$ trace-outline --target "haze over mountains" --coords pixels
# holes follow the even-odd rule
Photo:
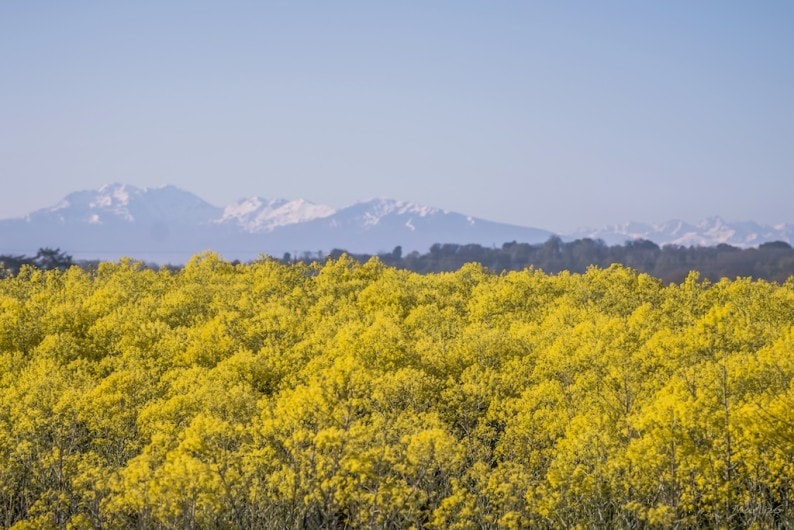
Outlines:
[[[184,263],[192,254],[211,249],[230,259],[250,260],[263,253],[279,257],[285,253],[324,252],[337,248],[359,253],[389,252],[398,245],[406,252],[426,252],[433,243],[475,243],[486,246],[499,246],[508,241],[542,243],[554,234],[548,230],[493,222],[458,213],[392,199],[376,198],[338,209],[301,200],[272,199],[249,197],[220,208],[187,191],[172,186],[142,188],[121,184],[110,184],[95,190],[78,191],[70,194],[54,206],[36,211],[22,218],[0,220],[0,254],[31,254],[41,247],[59,247],[79,259],[117,259],[124,256],[161,263]],[[679,221],[656,224],[630,223],[560,235],[565,240],[588,237],[614,244],[640,238],[663,244],[712,246],[722,243],[743,247],[779,240],[791,243],[794,238],[794,225],[763,226],[753,222],[729,223],[715,217],[694,225]]]

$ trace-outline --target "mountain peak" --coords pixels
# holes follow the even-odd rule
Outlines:
[[[275,255],[291,252],[327,250],[343,248],[352,252],[377,253],[401,245],[404,251],[424,251],[436,243],[500,245],[507,241],[519,241],[534,244],[543,243],[552,235],[550,231],[487,221],[463,214],[396,199],[376,197],[339,209],[301,199],[269,199],[257,196],[242,198],[224,207],[214,206],[196,195],[172,185],[153,188],[141,188],[121,183],[109,183],[97,189],[72,192],[56,205],[32,213],[22,219],[0,221],[0,252],[33,252],[41,245],[64,248],[76,256],[106,259],[126,255],[158,262],[184,262],[193,253],[212,248],[232,259],[251,259],[263,252]],[[569,240],[585,237],[601,239],[610,244],[623,244],[626,240],[646,239],[659,244],[712,246],[722,243],[740,247],[754,246],[769,241],[794,242],[794,225],[763,226],[753,222],[733,223],[714,216],[694,225],[678,219],[656,224],[634,222],[594,229],[584,229],[560,237]]]
[[[131,218],[131,214],[126,209],[130,202],[131,198],[142,194],[139,188],[118,183],[112,183],[114,184],[104,185],[97,190],[94,201],[89,206],[96,209],[113,209],[117,213],[127,218]]]
[[[250,232],[271,231],[277,227],[309,221],[330,216],[336,211],[332,207],[320,205],[301,199],[291,201],[279,198],[270,200],[257,196],[241,199],[225,207],[221,218],[216,221],[220,223],[233,223]]]
[[[754,246],[764,242],[777,240],[791,242],[794,238],[790,225],[763,226],[753,221],[743,222],[729,222],[718,216],[711,216],[693,224],[677,219],[658,224],[630,223],[608,226],[598,229],[580,229],[566,238],[569,239],[587,237],[604,240],[607,244],[623,244],[626,240],[646,239],[661,245],[669,244],[687,246],[712,246],[724,244],[740,247]]]
[[[110,183],[93,190],[82,190],[71,193],[54,206],[33,212],[24,218],[29,222],[39,219],[51,219],[63,224],[87,223],[97,225],[120,221],[128,223],[139,221],[144,223],[169,222],[207,223],[218,214],[218,209],[192,193],[173,186],[165,186],[157,188],[141,188],[121,183]]]
[[[438,208],[430,207],[402,200],[394,199],[383,197],[376,197],[355,204],[354,206],[364,207],[371,210],[379,212],[385,215],[391,213],[404,214],[409,213],[416,214],[423,217],[429,215],[446,212]]]
[[[355,203],[348,207],[342,209],[337,213],[348,223],[358,224],[364,227],[373,227],[379,224],[386,218],[398,218],[409,217],[401,222],[413,230],[414,226],[411,219],[414,217],[423,218],[438,214],[449,213],[442,210],[400,200],[382,197],[376,197]]]
[[[141,189],[135,186],[123,183],[117,182],[102,184],[96,191],[100,193],[116,193],[137,192],[141,191]]]

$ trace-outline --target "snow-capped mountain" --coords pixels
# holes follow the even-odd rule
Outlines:
[[[33,254],[41,247],[58,247],[79,259],[116,259],[125,256],[161,263],[183,263],[198,251],[215,250],[228,259],[250,260],[263,253],[275,256],[342,249],[357,253],[389,252],[399,245],[406,252],[426,252],[435,243],[480,244],[486,246],[501,246],[504,242],[515,241],[537,244],[545,242],[553,233],[546,230],[492,222],[458,213],[387,198],[375,198],[338,209],[302,200],[270,199],[255,196],[237,201],[224,207],[215,206],[187,191],[172,186],[142,188],[121,184],[109,184],[98,189],[71,193],[54,206],[36,211],[22,218],[0,220],[0,254]],[[696,224],[675,220],[657,224],[629,223],[596,229],[583,229],[561,237],[566,240],[588,237],[616,245],[635,239],[648,239],[660,245],[709,246],[720,244],[748,247],[771,241],[794,243],[794,225],[764,226],[754,222],[731,223],[715,216]]]
[[[55,206],[36,211],[22,218],[0,220],[0,254],[31,254],[41,247],[58,247],[78,258],[115,259],[125,256],[161,263],[181,263],[197,252],[215,250],[228,259],[250,260],[263,253],[280,257],[283,253],[326,252],[336,248],[363,253],[390,251],[398,245],[406,252],[415,251],[426,252],[433,243],[476,243],[489,246],[515,240],[540,243],[552,235],[548,231],[487,221],[456,213],[396,200],[381,198],[361,202],[338,210],[303,200],[267,199],[255,196],[237,201],[224,207],[217,207],[189,192],[172,186],[157,188],[142,188],[121,184],[110,184],[97,189],[71,193]]]
[[[644,239],[652,241],[661,246],[668,244],[686,246],[714,246],[722,243],[743,248],[756,246],[765,242],[776,241],[794,242],[794,225],[788,224],[765,226],[752,221],[742,222],[727,222],[716,215],[693,225],[681,220],[673,220],[657,224],[638,223],[634,222],[608,226],[598,229],[581,229],[567,236],[566,239],[584,238],[601,239],[608,244],[621,244],[628,240]]]
[[[235,224],[247,231],[254,232],[271,231],[278,227],[330,216],[334,213],[334,209],[328,206],[315,204],[301,199],[289,201],[284,199],[266,199],[254,196],[249,198],[240,200],[225,207],[222,216],[217,222]]]
[[[153,220],[175,222],[185,224],[205,224],[218,217],[222,210],[210,204],[193,194],[173,186],[166,186],[159,188],[141,188],[117,183],[103,186],[97,190],[78,191],[70,194],[53,207],[40,210],[27,215],[24,219],[30,223],[53,222],[64,224],[79,224],[86,223],[98,225],[109,223],[145,221]]]
[[[303,248],[321,250],[337,248],[359,253],[374,253],[388,251],[399,245],[405,252],[416,251],[425,252],[435,243],[476,243],[488,246],[500,246],[506,241],[523,241],[539,243],[548,239],[553,233],[545,230],[493,222],[439,209],[391,199],[378,198],[357,203],[339,210],[327,217],[285,227],[280,233],[297,241],[311,242],[315,245]]]

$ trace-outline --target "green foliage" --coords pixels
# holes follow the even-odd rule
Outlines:
[[[0,528],[486,528],[791,527],[794,520],[794,285],[742,280],[709,283],[694,274],[671,286],[622,266],[551,275],[530,269],[497,275],[471,263],[452,273],[421,275],[390,267],[375,259],[362,263],[342,255],[323,264],[282,264],[270,258],[235,266],[210,253],[194,257],[182,271],[149,269],[136,262],[101,263],[92,271],[24,268],[0,281]]]
[[[587,238],[566,242],[555,236],[543,244],[509,242],[496,249],[475,244],[434,244],[426,254],[415,252],[403,256],[402,252],[382,253],[377,256],[386,264],[421,273],[453,271],[470,262],[477,262],[496,272],[518,270],[533,267],[553,274],[566,270],[583,274],[591,266],[606,268],[616,263],[653,275],[666,283],[683,281],[691,270],[697,270],[706,278],[716,281],[722,278],[749,277],[771,281],[783,282],[794,274],[794,249],[787,243],[781,241],[764,243],[757,248],[742,249],[725,244],[708,247],[665,245],[661,248],[653,242],[645,240],[628,241],[623,245],[607,245],[602,241]],[[362,263],[370,259],[370,255],[355,255]],[[338,257],[344,252],[336,249],[330,256]],[[322,262],[321,254],[317,259]]]

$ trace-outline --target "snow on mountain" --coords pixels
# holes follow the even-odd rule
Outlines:
[[[372,253],[390,251],[399,244],[406,253],[415,250],[425,253],[434,243],[455,243],[464,244],[473,243],[489,246],[501,246],[504,242],[516,240],[538,243],[545,241],[552,235],[550,231],[487,221],[458,213],[408,202],[384,198],[375,198],[340,209],[330,216],[296,226],[294,232],[311,233],[316,239],[315,248],[340,248],[353,252]]]
[[[786,224],[766,226],[750,221],[746,222],[727,222],[719,217],[715,216],[703,220],[695,225],[679,220],[673,220],[658,224],[630,223],[611,225],[597,229],[581,229],[567,236],[566,239],[585,238],[600,239],[609,244],[621,244],[628,240],[644,239],[652,241],[660,245],[701,246],[715,246],[719,244],[726,244],[743,248],[755,246],[765,242],[776,241],[794,242],[794,226]]]
[[[98,225],[122,222],[130,223],[137,222],[173,222],[189,224],[206,224],[221,214],[221,209],[211,205],[194,194],[172,186],[165,186],[158,188],[139,188],[128,185],[115,183],[103,186],[96,190],[78,191],[70,194],[53,207],[36,211],[23,218],[28,222],[42,222],[51,221],[63,224],[77,224],[86,223]]]
[[[545,242],[553,234],[546,230],[493,222],[436,208],[388,198],[375,198],[337,209],[303,200],[269,199],[253,196],[222,207],[215,206],[187,191],[171,186],[140,188],[123,184],[109,184],[98,189],[71,193],[53,207],[41,209],[22,218],[0,220],[0,254],[34,254],[39,247],[58,247],[79,258],[114,259],[126,256],[162,263],[183,263],[198,251],[215,250],[228,259],[250,260],[262,254],[280,256],[285,253],[326,252],[336,248],[358,253],[388,252],[400,245],[405,253],[413,251],[426,252],[435,243],[479,244],[485,246],[500,246],[509,240],[537,244]],[[656,224],[628,223],[596,229],[583,229],[562,237],[567,240],[586,237],[603,240],[609,244],[623,244],[626,240],[647,239],[660,245],[707,246],[722,244],[746,247],[777,240],[794,243],[794,225],[765,226],[752,222],[734,223],[714,216],[695,224],[674,220]]]
[[[225,207],[222,216],[217,222],[222,223],[233,223],[250,232],[271,231],[278,227],[292,224],[305,222],[315,219],[327,217],[333,214],[335,210],[329,206],[321,205],[300,199],[289,201],[282,199],[267,200],[256,196],[240,200]]]
[[[175,187],[142,188],[121,184],[109,184],[98,189],[71,193],[53,207],[36,211],[21,219],[0,220],[0,253],[32,254],[40,247],[60,247],[78,258],[116,259],[126,256],[162,263],[184,263],[191,255],[204,250],[216,250],[228,259],[252,259],[262,254],[280,256],[287,252],[293,253],[328,251],[338,248],[354,252],[375,253],[401,246],[405,252],[418,251],[425,252],[435,243],[476,243],[491,246],[514,240],[541,243],[551,235],[549,231],[491,222],[410,202],[379,198],[361,202],[338,210],[303,200],[267,199],[255,196],[237,201],[222,208],[214,206],[193,194]]]
[[[449,212],[436,208],[424,206],[409,202],[385,198],[374,198],[359,202],[338,211],[332,220],[335,226],[352,224],[364,227],[374,227],[389,219],[398,218],[404,219],[408,222],[415,217],[423,218],[448,215]]]
[[[130,204],[129,208],[132,214],[144,219],[156,219],[162,222],[193,225],[197,224],[202,225],[208,224],[221,215],[222,209],[207,202],[194,194],[171,185],[157,188],[147,188],[143,190],[136,201]]]
[[[395,200],[386,198],[375,198],[355,204],[354,208],[351,212],[359,210],[363,211],[362,219],[365,226],[373,226],[378,224],[385,217],[392,215],[413,217],[414,216],[423,217],[448,214],[448,212],[435,208],[420,205],[404,201]]]

